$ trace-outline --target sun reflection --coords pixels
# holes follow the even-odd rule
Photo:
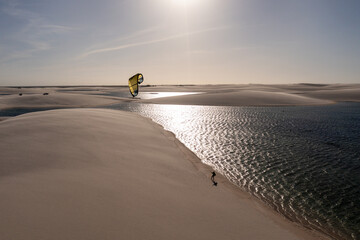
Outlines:
[[[196,94],[200,94],[202,92],[143,92],[139,94],[139,97],[142,99],[153,99],[157,98],[172,97],[186,95]]]
[[[173,105],[143,104],[139,104],[136,111],[141,113],[143,115],[152,118],[156,122],[163,126],[165,130],[175,133],[176,137],[182,140],[190,138],[184,136],[191,134],[193,129],[196,129],[196,121],[192,121],[193,117],[196,116],[203,115],[206,111],[206,107],[200,106],[177,105]],[[197,146],[198,138],[191,138],[194,142],[189,146]],[[191,150],[196,152],[197,149],[190,148]]]

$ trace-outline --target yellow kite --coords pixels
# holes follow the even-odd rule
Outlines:
[[[131,93],[133,97],[137,96],[139,91],[139,87],[138,85],[142,83],[144,79],[142,74],[141,73],[137,73],[139,74],[136,74],[130,78],[129,77],[129,81],[128,81],[130,93]]]

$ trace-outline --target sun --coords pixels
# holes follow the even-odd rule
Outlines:
[[[197,1],[195,0],[172,0],[173,4],[174,4],[182,6],[187,6],[191,5],[194,1]]]

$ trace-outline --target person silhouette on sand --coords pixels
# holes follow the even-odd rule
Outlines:
[[[215,178],[216,174],[214,171],[212,173],[211,180],[214,181],[214,176]]]
[[[214,178],[216,175],[215,171],[213,171],[212,174],[211,179],[213,183],[214,186],[217,186],[217,183],[214,179]]]

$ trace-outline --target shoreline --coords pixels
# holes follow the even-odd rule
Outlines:
[[[219,172],[217,178],[217,182],[222,184],[228,189],[236,194],[241,198],[246,198],[253,202],[255,207],[278,224],[287,228],[289,228],[288,223],[290,223],[290,230],[294,233],[300,237],[304,237],[303,233],[305,232],[311,236],[310,240],[311,239],[320,239],[324,240],[333,238],[334,237],[325,232],[321,229],[310,228],[296,221],[277,211],[270,205],[246,190],[239,187],[239,186],[232,182]],[[165,132],[164,134],[168,137],[170,141],[174,141],[181,150],[185,155],[187,160],[191,162],[198,171],[205,175],[209,175],[209,173],[214,170],[211,166],[205,163],[193,152],[188,148],[177,138],[173,132],[167,130],[161,125],[155,122],[150,118],[142,116],[138,114],[139,116],[143,117],[157,126],[160,130]]]
[[[189,220],[187,216],[195,214],[193,217],[205,220],[206,224],[201,223],[196,221],[201,226],[206,227],[208,231],[212,232],[211,235],[205,234],[207,237],[205,238],[216,239],[209,236],[225,234],[224,230],[235,223],[239,227],[238,223],[242,223],[243,226],[240,232],[234,233],[234,240],[236,235],[236,238],[247,236],[250,239],[268,239],[268,236],[272,236],[278,239],[327,239],[326,237],[318,234],[318,233],[297,225],[272,210],[270,210],[261,201],[251,196],[250,194],[240,189],[229,181],[222,175],[218,175],[216,180],[221,184],[216,188],[213,187],[210,182],[209,174],[212,170],[211,167],[201,162],[201,160],[191,151],[176,138],[174,134],[164,129],[161,125],[153,122],[151,119],[140,116],[134,113],[118,111],[118,110],[104,110],[104,109],[66,109],[66,110],[50,110],[44,112],[29,113],[1,122],[0,127],[6,135],[7,131],[12,132],[12,129],[4,125],[12,125],[17,128],[12,128],[24,133],[25,136],[33,136],[33,134],[43,136],[47,139],[45,142],[38,138],[31,137],[35,142],[30,144],[30,148],[27,147],[25,149],[29,149],[25,151],[33,151],[31,147],[33,144],[38,144],[36,142],[41,141],[39,143],[50,144],[49,148],[46,151],[55,155],[52,157],[53,159],[59,159],[55,161],[61,161],[54,165],[55,168],[51,167],[51,165],[34,165],[41,168],[38,170],[33,169],[34,166],[31,166],[31,171],[25,169],[21,170],[23,167],[20,165],[16,168],[19,171],[18,167],[20,167],[21,172],[25,170],[26,172],[5,177],[3,174],[1,178],[3,179],[0,184],[2,187],[4,193],[1,206],[15,205],[24,211],[23,213],[19,212],[20,216],[24,216],[24,212],[33,212],[32,208],[33,208],[32,204],[37,204],[38,201],[42,202],[42,203],[59,205],[58,207],[48,212],[49,210],[40,210],[45,207],[40,205],[35,208],[40,211],[36,215],[41,214],[43,217],[48,216],[48,214],[52,215],[51,212],[56,211],[54,213],[61,210],[61,209],[66,210],[68,208],[71,209],[79,204],[84,204],[87,205],[86,201],[93,201],[91,196],[89,200],[83,199],[82,195],[75,194],[78,184],[81,184],[79,186],[86,184],[87,187],[85,189],[90,188],[89,191],[85,191],[85,196],[92,195],[97,193],[90,189],[94,188],[85,182],[87,178],[93,185],[95,182],[104,180],[101,180],[104,176],[110,179],[106,181],[116,181],[120,186],[108,186],[107,188],[112,192],[111,194],[121,202],[125,200],[126,203],[128,200],[122,198],[120,194],[122,193],[117,191],[119,191],[118,188],[122,188],[128,189],[136,197],[139,194],[141,195],[145,193],[137,192],[134,186],[129,188],[127,185],[128,184],[122,185],[121,181],[122,175],[127,175],[129,179],[127,180],[136,181],[130,184],[137,184],[140,179],[133,178],[131,171],[132,168],[129,169],[123,169],[129,162],[124,162],[121,164],[121,168],[118,168],[116,163],[101,156],[108,156],[106,154],[114,154],[112,153],[115,150],[107,146],[104,150],[95,154],[102,163],[99,166],[97,162],[86,160],[86,162],[65,162],[63,159],[57,157],[57,155],[71,157],[68,153],[75,154],[75,156],[79,160],[84,161],[85,159],[80,155],[87,154],[72,150],[64,155],[64,153],[51,151],[52,147],[56,147],[57,150],[62,143],[57,140],[55,140],[51,136],[47,136],[53,134],[50,132],[55,131],[56,135],[69,128],[77,134],[80,134],[80,136],[77,136],[78,142],[81,139],[80,145],[78,147],[92,143],[82,137],[82,134],[89,135],[90,138],[99,139],[97,133],[87,133],[87,129],[80,127],[84,118],[89,122],[85,124],[90,126],[98,126],[99,122],[98,121],[107,122],[107,126],[101,126],[100,131],[106,131],[104,133],[109,133],[113,131],[108,128],[115,126],[109,123],[114,124],[123,118],[120,116],[126,117],[126,119],[133,119],[134,122],[136,118],[136,123],[141,125],[142,132],[150,131],[153,132],[150,135],[145,135],[153,139],[157,133],[156,139],[163,142],[164,145],[166,142],[167,146],[164,147],[164,151],[174,152],[180,151],[176,158],[173,159],[179,159],[174,162],[177,167],[175,169],[171,170],[174,166],[170,164],[169,167],[164,168],[168,169],[155,175],[147,175],[147,178],[153,179],[153,183],[161,189],[164,187],[168,189],[160,195],[164,195],[163,197],[159,198],[153,195],[151,192],[145,194],[151,194],[147,196],[150,197],[144,203],[143,200],[137,198],[130,201],[138,202],[141,206],[156,205],[160,209],[164,207],[169,211],[184,220],[187,219],[183,224]],[[13,215],[14,220],[16,219],[17,225],[12,225],[10,220],[7,224],[4,221],[2,226],[8,226],[7,228],[2,228],[0,230],[3,236],[10,236],[6,229],[10,229],[19,231],[23,224],[21,219],[17,219],[16,215]],[[66,208],[64,209],[61,202],[54,202],[52,195],[55,194],[55,196],[64,194],[63,192],[65,191],[66,195],[69,189],[74,189],[69,192],[74,193],[68,196],[73,199],[72,202],[66,203]],[[163,201],[169,197],[174,198],[174,202],[166,201],[166,204],[184,206],[181,211],[185,211],[187,214],[184,215],[172,207],[171,208],[166,207],[156,201]],[[16,156],[23,156],[23,150],[14,156],[14,153],[3,148],[2,154],[6,156],[20,160],[22,158],[16,157]],[[173,187],[184,183],[180,182],[174,178],[174,173],[184,181],[191,185],[186,185],[191,188],[177,188],[178,190],[174,192]],[[211,218],[209,219],[206,216],[213,216],[213,212],[221,215],[226,214],[221,219],[221,222],[215,221]],[[13,197],[18,196],[18,194],[25,194],[24,199],[26,199],[26,205],[18,205],[19,200],[21,204],[21,199],[15,200]],[[169,154],[166,158],[156,155],[161,161],[155,164],[154,169],[155,171],[158,171],[158,166],[163,166],[162,159],[168,161]],[[42,195],[34,195],[31,192],[42,186],[40,189],[49,186],[45,188]],[[113,202],[111,198],[106,197],[100,202],[104,203],[110,201],[110,206],[113,204],[117,205],[121,203]],[[73,220],[67,219],[66,214],[60,224],[68,224],[64,220],[72,222]],[[179,198],[186,202],[189,201],[194,203],[189,205],[178,202]],[[101,170],[104,165],[114,166],[114,169],[111,170],[108,168]],[[116,218],[120,218],[118,221],[122,222],[124,224],[124,220],[128,221],[128,217],[124,219],[119,215]],[[62,182],[65,181],[66,184],[68,181],[75,181],[73,185],[65,185]],[[102,141],[108,142],[103,139],[96,144],[102,144],[97,147],[104,148]],[[14,138],[15,142],[20,136],[13,135],[10,140],[6,140],[7,142]],[[177,191],[185,191],[184,193],[176,197],[172,194],[178,194]],[[151,221],[155,220],[153,218],[163,222],[162,218],[155,217],[154,214]],[[200,230],[203,233],[202,227],[191,229],[196,232]],[[1,211],[5,214],[3,216],[9,216],[6,208]],[[146,157],[146,161],[159,161],[152,158]],[[34,129],[29,129],[26,127],[30,122]],[[25,225],[38,224],[38,219],[34,223],[28,222]],[[152,189],[152,185],[149,185],[143,190],[148,191],[148,188]],[[145,146],[151,143],[144,139]],[[208,228],[208,224],[216,224],[215,226]],[[125,150],[123,148],[118,148],[117,152]],[[37,162],[38,161],[32,157],[29,160]],[[146,166],[144,174],[149,174]],[[103,211],[103,209],[99,209],[95,211],[99,213]],[[76,223],[81,224],[89,220],[85,220]],[[116,123],[116,126],[123,126],[122,123]],[[137,153],[145,158],[146,155],[143,155],[142,153]],[[12,186],[18,186],[20,189],[15,189]],[[155,197],[155,199],[159,199],[154,202],[151,199]],[[200,211],[202,213],[199,215],[196,214],[197,211]],[[76,144],[72,141],[66,144]],[[169,170],[173,173],[167,176]],[[181,177],[184,174],[188,176],[186,178]],[[87,151],[93,152],[86,146]],[[156,143],[157,140],[152,140],[153,144]],[[227,224],[221,227],[224,224],[222,221],[225,221]],[[64,151],[64,147],[67,149],[66,145],[64,147],[60,147]],[[199,196],[199,193],[194,193],[198,191],[202,192]],[[141,180],[141,182],[146,183],[146,180]],[[94,173],[100,171],[100,175]],[[58,186],[53,189],[50,186]],[[177,222],[177,218],[173,219],[173,221]],[[227,239],[233,239],[230,235]],[[144,133],[138,132],[139,136]],[[91,167],[94,163],[96,168]],[[147,227],[150,222],[145,223]],[[42,158],[41,155],[38,157],[41,160]],[[140,158],[136,160],[142,162]],[[12,239],[22,239],[14,237]],[[114,143],[110,144],[113,148]],[[122,130],[119,133],[122,136]],[[17,146],[20,149],[24,147]],[[167,182],[170,181],[169,187]],[[129,213],[136,209],[132,209]],[[91,221],[96,221],[94,223],[101,219]],[[46,124],[45,129],[43,124]],[[195,184],[197,187],[191,185]],[[225,205],[224,201],[228,203]],[[86,217],[89,213],[85,214]],[[22,126],[24,123],[26,126]],[[109,175],[110,172],[114,172]],[[22,186],[26,187],[26,190]],[[75,194],[75,197],[71,195]],[[138,216],[135,216],[136,220]],[[29,237],[27,239],[33,239]],[[192,178],[189,180],[187,178]],[[212,198],[218,199],[214,200]],[[82,214],[79,216],[81,218]],[[120,176],[117,176],[120,173]]]

